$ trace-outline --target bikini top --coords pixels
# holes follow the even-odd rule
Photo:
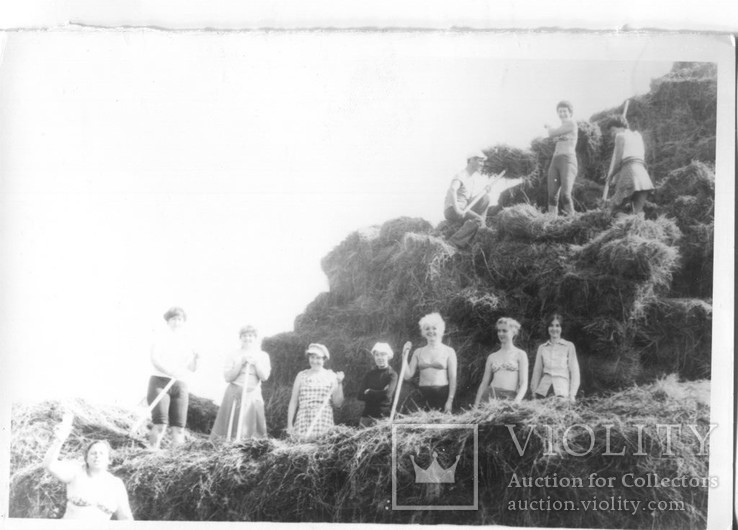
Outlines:
[[[67,497],[68,502],[76,506],[83,507],[93,507],[97,508],[107,515],[112,515],[115,511],[100,503],[93,502],[79,497]]]
[[[518,362],[511,360],[509,361],[493,361],[491,365],[492,372],[496,372],[500,370],[511,371],[518,371]]]
[[[447,358],[442,362],[438,361],[430,362],[424,362],[419,358],[417,367],[421,370],[428,368],[432,368],[441,370],[445,370],[447,367]]]

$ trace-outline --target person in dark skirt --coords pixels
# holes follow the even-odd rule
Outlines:
[[[378,419],[390,416],[393,397],[397,386],[398,378],[397,374],[388,363],[394,354],[389,344],[378,341],[373,347],[371,353],[377,366],[364,376],[356,398],[365,403],[364,410],[360,419],[359,427],[367,427],[373,425]]]

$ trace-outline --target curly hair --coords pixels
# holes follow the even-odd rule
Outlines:
[[[513,333],[513,339],[520,332],[521,325],[518,321],[509,317],[500,317],[496,323],[496,328],[500,325],[507,325]]]
[[[436,312],[425,315],[419,321],[419,327],[421,331],[425,325],[431,325],[435,324],[439,331],[440,335],[443,335],[445,330],[445,322],[439,313]]]
[[[567,100],[562,100],[557,104],[556,109],[563,108],[561,107],[566,108],[573,114],[574,111],[572,103]]]

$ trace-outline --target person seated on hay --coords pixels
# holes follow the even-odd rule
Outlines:
[[[576,148],[578,137],[578,127],[573,117],[573,105],[568,101],[560,101],[556,108],[561,124],[558,128],[545,124],[549,137],[554,139],[555,147],[552,159],[549,166],[547,179],[548,197],[548,212],[554,216],[558,215],[559,196],[562,195],[565,213],[569,215],[574,214],[574,207],[572,192],[578,169],[578,165],[576,153]]]
[[[555,312],[547,320],[549,340],[543,344],[539,346],[532,375],[532,386],[533,396],[541,398],[552,395],[569,400],[573,402],[580,385],[580,372],[578,360],[574,344],[561,337],[564,320],[561,314]]]
[[[636,131],[629,130],[626,118],[622,116],[611,116],[603,123],[603,132],[610,135],[614,140],[614,149],[606,180],[606,185],[603,194],[603,202],[608,202],[608,193],[610,186],[615,189],[613,196],[609,201],[613,212],[626,210],[629,205],[633,214],[642,216],[645,203],[648,195],[654,186],[645,166],[645,146],[641,134]]]
[[[426,341],[426,346],[416,349],[408,365],[407,358],[410,349],[403,351],[404,380],[411,380],[417,371],[419,375],[418,387],[424,399],[427,410],[438,410],[451,413],[457,385],[457,357],[454,349],[442,343],[445,327],[445,322],[439,313],[431,313],[421,318],[419,322],[421,334]]]
[[[239,335],[241,342],[241,347],[226,356],[224,364],[224,378],[228,384],[210,435],[211,440],[225,439],[238,440],[249,438],[267,438],[267,429],[261,383],[270,377],[271,367],[269,355],[261,350],[258,332],[254,326],[246,325],[240,329]]]
[[[45,469],[56,478],[66,484],[67,503],[63,519],[90,520],[109,520],[113,516],[118,520],[132,520],[133,518],[126,489],[122,480],[112,475],[108,470],[111,448],[106,440],[93,441],[87,447],[84,453],[84,465],[59,460],[61,448],[71,433],[73,419],[72,415],[67,415],[56,429],[51,445],[45,455],[43,463]]]
[[[449,222],[457,224],[463,223],[457,231],[448,239],[449,243],[459,248],[464,248],[468,247],[480,227],[485,226],[487,214],[490,203],[487,191],[484,187],[484,177],[479,173],[487,157],[482,151],[474,151],[468,155],[466,167],[454,176],[447,192],[444,205],[444,216]]]
[[[313,343],[308,346],[305,352],[310,368],[299,373],[295,380],[291,397],[288,408],[287,431],[291,436],[299,439],[308,440],[316,437],[328,431],[334,426],[333,407],[341,407],[344,401],[343,384],[344,372],[335,372],[324,367],[325,362],[331,357],[327,347],[321,344]]]
[[[500,349],[492,353],[487,357],[484,374],[475,399],[474,406],[478,406],[482,401],[491,400],[511,400],[515,403],[520,403],[526,394],[528,386],[528,362],[527,353],[514,345],[514,339],[519,332],[521,326],[516,320],[507,317],[499,318],[496,324],[497,335],[500,342]]]
[[[171,307],[164,315],[167,326],[155,339],[151,349],[151,359],[153,366],[153,372],[150,378],[147,394],[147,402],[151,405],[160,395],[161,398],[152,410],[152,427],[149,434],[149,446],[158,451],[168,424],[172,434],[171,446],[176,447],[184,442],[189,396],[187,384],[188,376],[197,369],[199,355],[194,349],[183,329],[186,319],[185,311],[178,307]]]
[[[398,375],[389,364],[389,360],[393,358],[394,352],[388,343],[379,342],[374,345],[371,351],[376,367],[367,373],[364,377],[357,393],[357,399],[365,403],[359,424],[360,427],[368,427],[374,424],[378,419],[390,416],[392,400],[397,387]]]

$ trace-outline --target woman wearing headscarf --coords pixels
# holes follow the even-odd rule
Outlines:
[[[334,426],[333,407],[341,407],[344,400],[343,385],[344,373],[328,369],[324,366],[331,356],[328,350],[323,344],[311,343],[304,353],[311,367],[302,371],[296,376],[288,409],[287,432],[299,439],[312,439],[330,430]]]
[[[241,328],[239,335],[241,342],[241,347],[227,355],[224,364],[224,378],[228,384],[210,436],[212,440],[224,438],[231,440],[237,440],[249,438],[267,438],[267,429],[261,383],[269,378],[271,371],[269,354],[261,350],[257,330],[254,326],[248,325]]]
[[[357,399],[365,403],[363,412],[360,419],[359,427],[369,427],[379,419],[390,415],[393,397],[397,386],[398,378],[397,374],[389,364],[394,354],[389,344],[382,342],[378,342],[373,347],[371,353],[376,366],[364,376],[357,395]]]

